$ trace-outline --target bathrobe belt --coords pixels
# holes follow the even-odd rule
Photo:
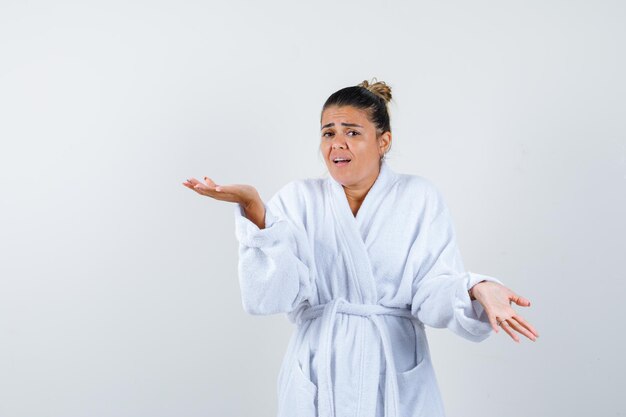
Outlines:
[[[411,313],[409,308],[393,308],[375,304],[368,304],[350,303],[340,296],[325,304],[315,305],[304,310],[300,313],[298,322],[322,316],[322,320],[318,350],[319,367],[318,372],[318,404],[320,417],[335,417],[333,390],[331,376],[331,342],[335,318],[337,312],[365,316],[372,320],[380,333],[386,365],[385,404],[385,417],[399,417],[399,402],[397,377],[395,364],[392,352],[390,338],[385,323],[378,315],[385,314],[405,317],[417,320]]]

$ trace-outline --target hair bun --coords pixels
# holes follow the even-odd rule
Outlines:
[[[376,77],[372,77],[372,82],[368,82],[366,79],[357,86],[365,88],[369,91],[373,93],[382,99],[386,103],[390,102],[392,98],[391,87],[387,85],[384,81],[376,81]]]

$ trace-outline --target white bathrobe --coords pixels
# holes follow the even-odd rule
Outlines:
[[[331,177],[294,180],[285,185],[266,204],[265,229],[260,229],[246,217],[240,205],[235,205],[236,234],[239,244],[239,278],[243,308],[248,314],[261,315],[284,313],[296,325],[278,376],[278,417],[445,417],[445,411],[432,364],[424,327],[447,328],[465,339],[478,342],[487,338],[492,330],[482,305],[469,297],[468,288],[483,280],[503,283],[494,277],[465,271],[457,245],[452,219],[440,192],[431,181],[421,176],[397,173],[383,160],[380,173],[354,217],[342,186]]]

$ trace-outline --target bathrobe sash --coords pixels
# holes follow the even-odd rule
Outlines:
[[[331,372],[332,336],[336,314],[340,313],[364,316],[370,319],[378,330],[381,338],[386,367],[384,404],[385,408],[385,417],[400,417],[399,410],[400,405],[398,391],[397,373],[391,345],[390,337],[385,323],[378,315],[385,314],[404,317],[412,319],[413,324],[423,326],[411,313],[409,309],[387,307],[379,304],[368,304],[350,303],[342,297],[338,297],[327,303],[313,306],[300,311],[296,322],[299,326],[302,322],[322,316],[322,320],[317,352],[319,356],[318,385],[318,404],[320,417],[336,417]]]

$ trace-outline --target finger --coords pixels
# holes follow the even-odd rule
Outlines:
[[[206,183],[209,187],[214,189],[217,185],[211,178],[205,176],[204,179]]]
[[[192,177],[193,178],[188,179],[188,181],[191,185],[191,188],[198,192],[199,188],[195,187],[198,185],[202,185],[202,183],[196,179]]]
[[[536,337],[527,329],[517,322],[516,318],[510,317],[507,321],[513,329],[522,334],[528,338],[533,341],[536,341]]]
[[[188,188],[193,190],[195,188],[193,188],[194,186],[192,182],[190,181],[192,180],[187,179],[187,180],[182,183],[182,184]]]
[[[205,186],[208,190],[213,191],[220,191],[216,188],[218,187],[216,183],[210,178],[205,176],[204,179],[206,183],[206,186],[204,183],[203,186]]]
[[[206,196],[212,197],[214,194],[214,189],[209,188],[208,186],[200,182],[199,182],[194,185],[193,184],[193,189],[200,194]]]
[[[193,188],[197,191],[203,193],[203,194],[208,192],[212,190],[207,186],[201,183],[196,183]]]
[[[511,297],[511,301],[515,302],[516,304],[521,306],[528,307],[530,306],[530,300],[527,299],[521,296],[515,294]]]
[[[519,339],[515,334],[508,324],[506,320],[502,320],[504,321],[501,321],[501,326],[505,332],[511,336],[517,343],[519,343]]]
[[[493,330],[497,333],[499,332],[499,327],[497,324],[497,317],[493,314],[489,314],[488,312],[488,318],[490,323]]]
[[[519,315],[516,314],[512,317],[518,322],[534,334],[535,337],[539,337],[539,335],[535,328],[529,323]]]

